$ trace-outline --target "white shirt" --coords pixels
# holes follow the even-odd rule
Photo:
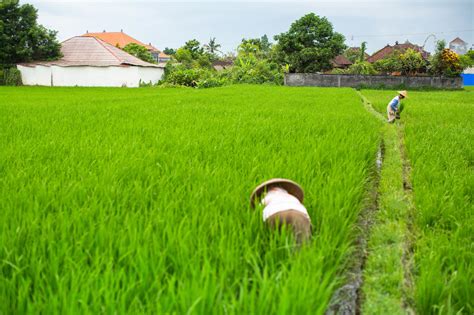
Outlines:
[[[263,220],[266,221],[270,217],[275,214],[279,212],[290,210],[294,210],[299,212],[305,215],[310,220],[307,210],[300,202],[297,198],[290,194],[284,189],[277,187],[270,190],[263,199],[261,204],[265,205],[263,212]]]

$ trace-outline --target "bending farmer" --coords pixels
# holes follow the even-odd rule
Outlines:
[[[390,102],[387,107],[388,123],[393,123],[396,119],[400,119],[400,114],[403,109],[401,102],[401,100],[407,97],[407,91],[398,91],[398,95],[393,98]]]

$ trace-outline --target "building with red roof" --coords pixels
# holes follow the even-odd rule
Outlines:
[[[345,69],[352,65],[352,62],[345,57],[344,55],[338,55],[332,60],[332,64],[334,68]]]
[[[377,61],[388,57],[392,54],[397,51],[403,54],[406,50],[410,49],[414,50],[420,53],[425,60],[429,58],[430,54],[426,51],[420,46],[413,44],[408,41],[404,42],[406,43],[401,44],[397,42],[393,46],[388,44],[384,47],[373,54],[367,59],[368,62],[373,63]]]
[[[105,42],[122,49],[128,44],[133,43],[145,47],[151,54],[157,63],[166,62],[171,58],[155,47],[150,43],[146,44],[138,40],[123,32],[123,29],[119,32],[106,32],[105,29],[103,32],[93,33],[87,32],[81,36],[91,37],[95,37],[100,39]]]
[[[23,85],[62,86],[74,86],[137,87],[142,83],[157,83],[164,73],[164,66],[156,64],[151,64],[133,56],[118,48],[95,37],[76,36],[61,43],[61,52],[63,56],[59,60],[44,62],[40,61],[20,64],[16,66],[21,73]]]

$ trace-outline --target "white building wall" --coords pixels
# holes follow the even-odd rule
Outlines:
[[[122,87],[120,86],[134,87],[138,87],[138,79],[134,67],[89,67],[91,66],[70,67],[52,66],[53,82],[53,86],[81,86],[104,87]]]
[[[41,66],[30,67],[26,66],[18,65],[17,68],[21,73],[22,77],[22,81],[24,85],[32,85],[51,86],[51,67]]]
[[[138,71],[138,75],[141,82],[146,83],[150,83],[154,84],[158,83],[161,79],[164,73],[164,69],[162,68],[154,68],[136,67]]]
[[[466,69],[462,72],[465,74],[474,74],[474,67],[470,67]]]
[[[22,74],[23,84],[28,85],[65,86],[80,86],[103,87],[138,87],[140,82],[150,82],[155,83],[160,80],[164,72],[163,68],[149,68],[133,66],[92,67],[88,66],[67,67],[55,66],[48,67],[42,66],[29,67],[17,66]]]

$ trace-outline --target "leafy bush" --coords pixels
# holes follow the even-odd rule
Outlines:
[[[240,83],[255,84],[259,84],[268,83],[280,85],[283,84],[283,68],[277,64],[265,59],[259,59],[252,53],[247,54],[239,54],[232,68],[227,71],[227,76],[230,82],[238,84]]]
[[[467,55],[460,55],[459,58],[460,64],[463,69],[469,68],[474,66],[474,53],[472,60],[470,56],[466,54]]]
[[[419,72],[424,72],[426,68],[426,63],[421,54],[421,53],[412,49],[407,49],[404,53],[399,56],[400,68],[403,74],[410,75],[414,75]]]
[[[196,87],[199,80],[200,76],[202,70],[198,69],[177,69],[179,70],[172,71],[166,78],[166,82],[175,85],[181,85],[191,87]]]
[[[6,70],[4,75],[5,81],[5,85],[10,86],[20,86],[22,85],[22,81],[21,72],[16,68],[11,68]]]
[[[347,73],[351,74],[368,75],[373,75],[377,74],[377,72],[372,64],[366,61],[359,61],[351,65],[347,71]]]
[[[430,63],[429,70],[431,74],[435,75],[439,75],[451,77],[455,77],[460,75],[464,68],[468,66],[467,64],[462,64],[458,55],[453,51],[448,48],[445,48],[445,41],[438,41],[436,51],[432,57]]]
[[[224,85],[228,83],[228,80],[224,77],[219,76],[215,74],[213,74],[209,76],[205,76],[201,77],[196,86],[198,88],[206,88],[219,87]]]
[[[348,74],[348,70],[347,69],[335,68],[329,72],[331,73],[329,74]]]
[[[402,68],[400,60],[400,53],[399,51],[395,51],[387,57],[383,59],[377,60],[377,61],[373,63],[374,69],[380,73],[385,74],[390,74],[394,72],[401,72]]]
[[[188,68],[185,64],[169,63],[165,69],[165,77],[160,84],[161,85],[183,86],[201,88],[205,88],[216,87],[221,86],[227,83],[226,78],[222,76],[216,71],[212,69],[198,67],[192,68]]]
[[[126,52],[146,62],[152,63],[156,63],[155,60],[149,51],[144,47],[140,45],[133,43],[131,43],[126,45],[123,49]]]
[[[235,60],[233,66],[223,71],[218,72],[212,67],[211,63],[212,55],[199,47],[199,42],[193,40],[188,42],[182,47],[178,49],[173,57],[172,61],[168,63],[165,69],[165,78],[159,85],[172,85],[193,87],[200,88],[207,88],[216,87],[228,84],[237,84],[241,83],[256,84],[262,84],[266,83],[282,85],[285,69],[268,58],[269,54],[269,45],[265,40],[265,36],[261,39],[255,40],[243,40],[238,49],[238,55]],[[261,51],[265,48],[265,52]]]

